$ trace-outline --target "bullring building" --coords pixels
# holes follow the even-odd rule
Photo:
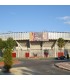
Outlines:
[[[11,37],[16,41],[17,45],[14,49],[13,52],[13,53],[17,54],[14,56],[18,58],[23,58],[27,57],[26,54],[27,53],[29,53],[28,57],[30,58],[35,56],[38,57],[45,57],[44,54],[45,49],[48,53],[48,57],[57,57],[58,56],[57,53],[59,51],[57,43],[57,41],[59,38],[63,38],[65,41],[65,47],[64,45],[63,50],[66,49],[68,50],[68,53],[70,53],[70,32],[11,32],[9,33],[0,33],[0,38],[2,38],[2,40],[7,40],[7,38]]]

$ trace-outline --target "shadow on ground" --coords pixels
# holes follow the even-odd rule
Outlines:
[[[9,73],[3,73],[0,68],[0,75],[32,75],[36,74],[34,75],[41,74],[37,72],[25,67],[19,67],[17,68],[11,68]]]

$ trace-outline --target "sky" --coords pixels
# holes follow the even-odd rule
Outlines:
[[[6,32],[35,32],[50,31],[65,32],[70,32],[70,7],[68,4],[67,6],[65,5],[66,6],[62,5],[63,6],[57,5],[0,5],[0,31],[1,33]]]

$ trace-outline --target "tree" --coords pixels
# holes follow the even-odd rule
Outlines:
[[[14,41],[13,38],[12,39],[11,37],[6,40],[8,41],[4,41],[4,45],[2,45],[6,48],[4,49],[10,48],[8,49],[13,49],[15,47],[16,43],[15,39]]]
[[[59,59],[64,59],[65,58],[64,54],[65,53],[61,51],[64,46],[65,46],[65,42],[63,38],[59,38],[58,40],[58,44],[57,44],[60,50],[60,52],[58,52],[58,55]]]
[[[0,56],[3,57],[3,50],[4,46],[4,42],[0,37]]]
[[[59,43],[57,44],[60,49],[63,49],[61,48],[65,46],[65,42],[63,38],[59,38],[57,42]]]
[[[0,37],[0,50],[4,49],[3,48],[3,41]]]
[[[13,40],[13,38],[8,38],[7,40],[3,42],[3,46],[4,50],[3,53],[4,63],[4,67],[3,68],[4,72],[9,72],[9,70],[12,66],[13,62],[12,61],[12,51],[14,50],[12,50],[16,45],[16,41]]]

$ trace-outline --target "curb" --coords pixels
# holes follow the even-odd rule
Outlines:
[[[53,65],[57,67],[65,70],[70,71],[70,70],[59,66],[56,64]]]

